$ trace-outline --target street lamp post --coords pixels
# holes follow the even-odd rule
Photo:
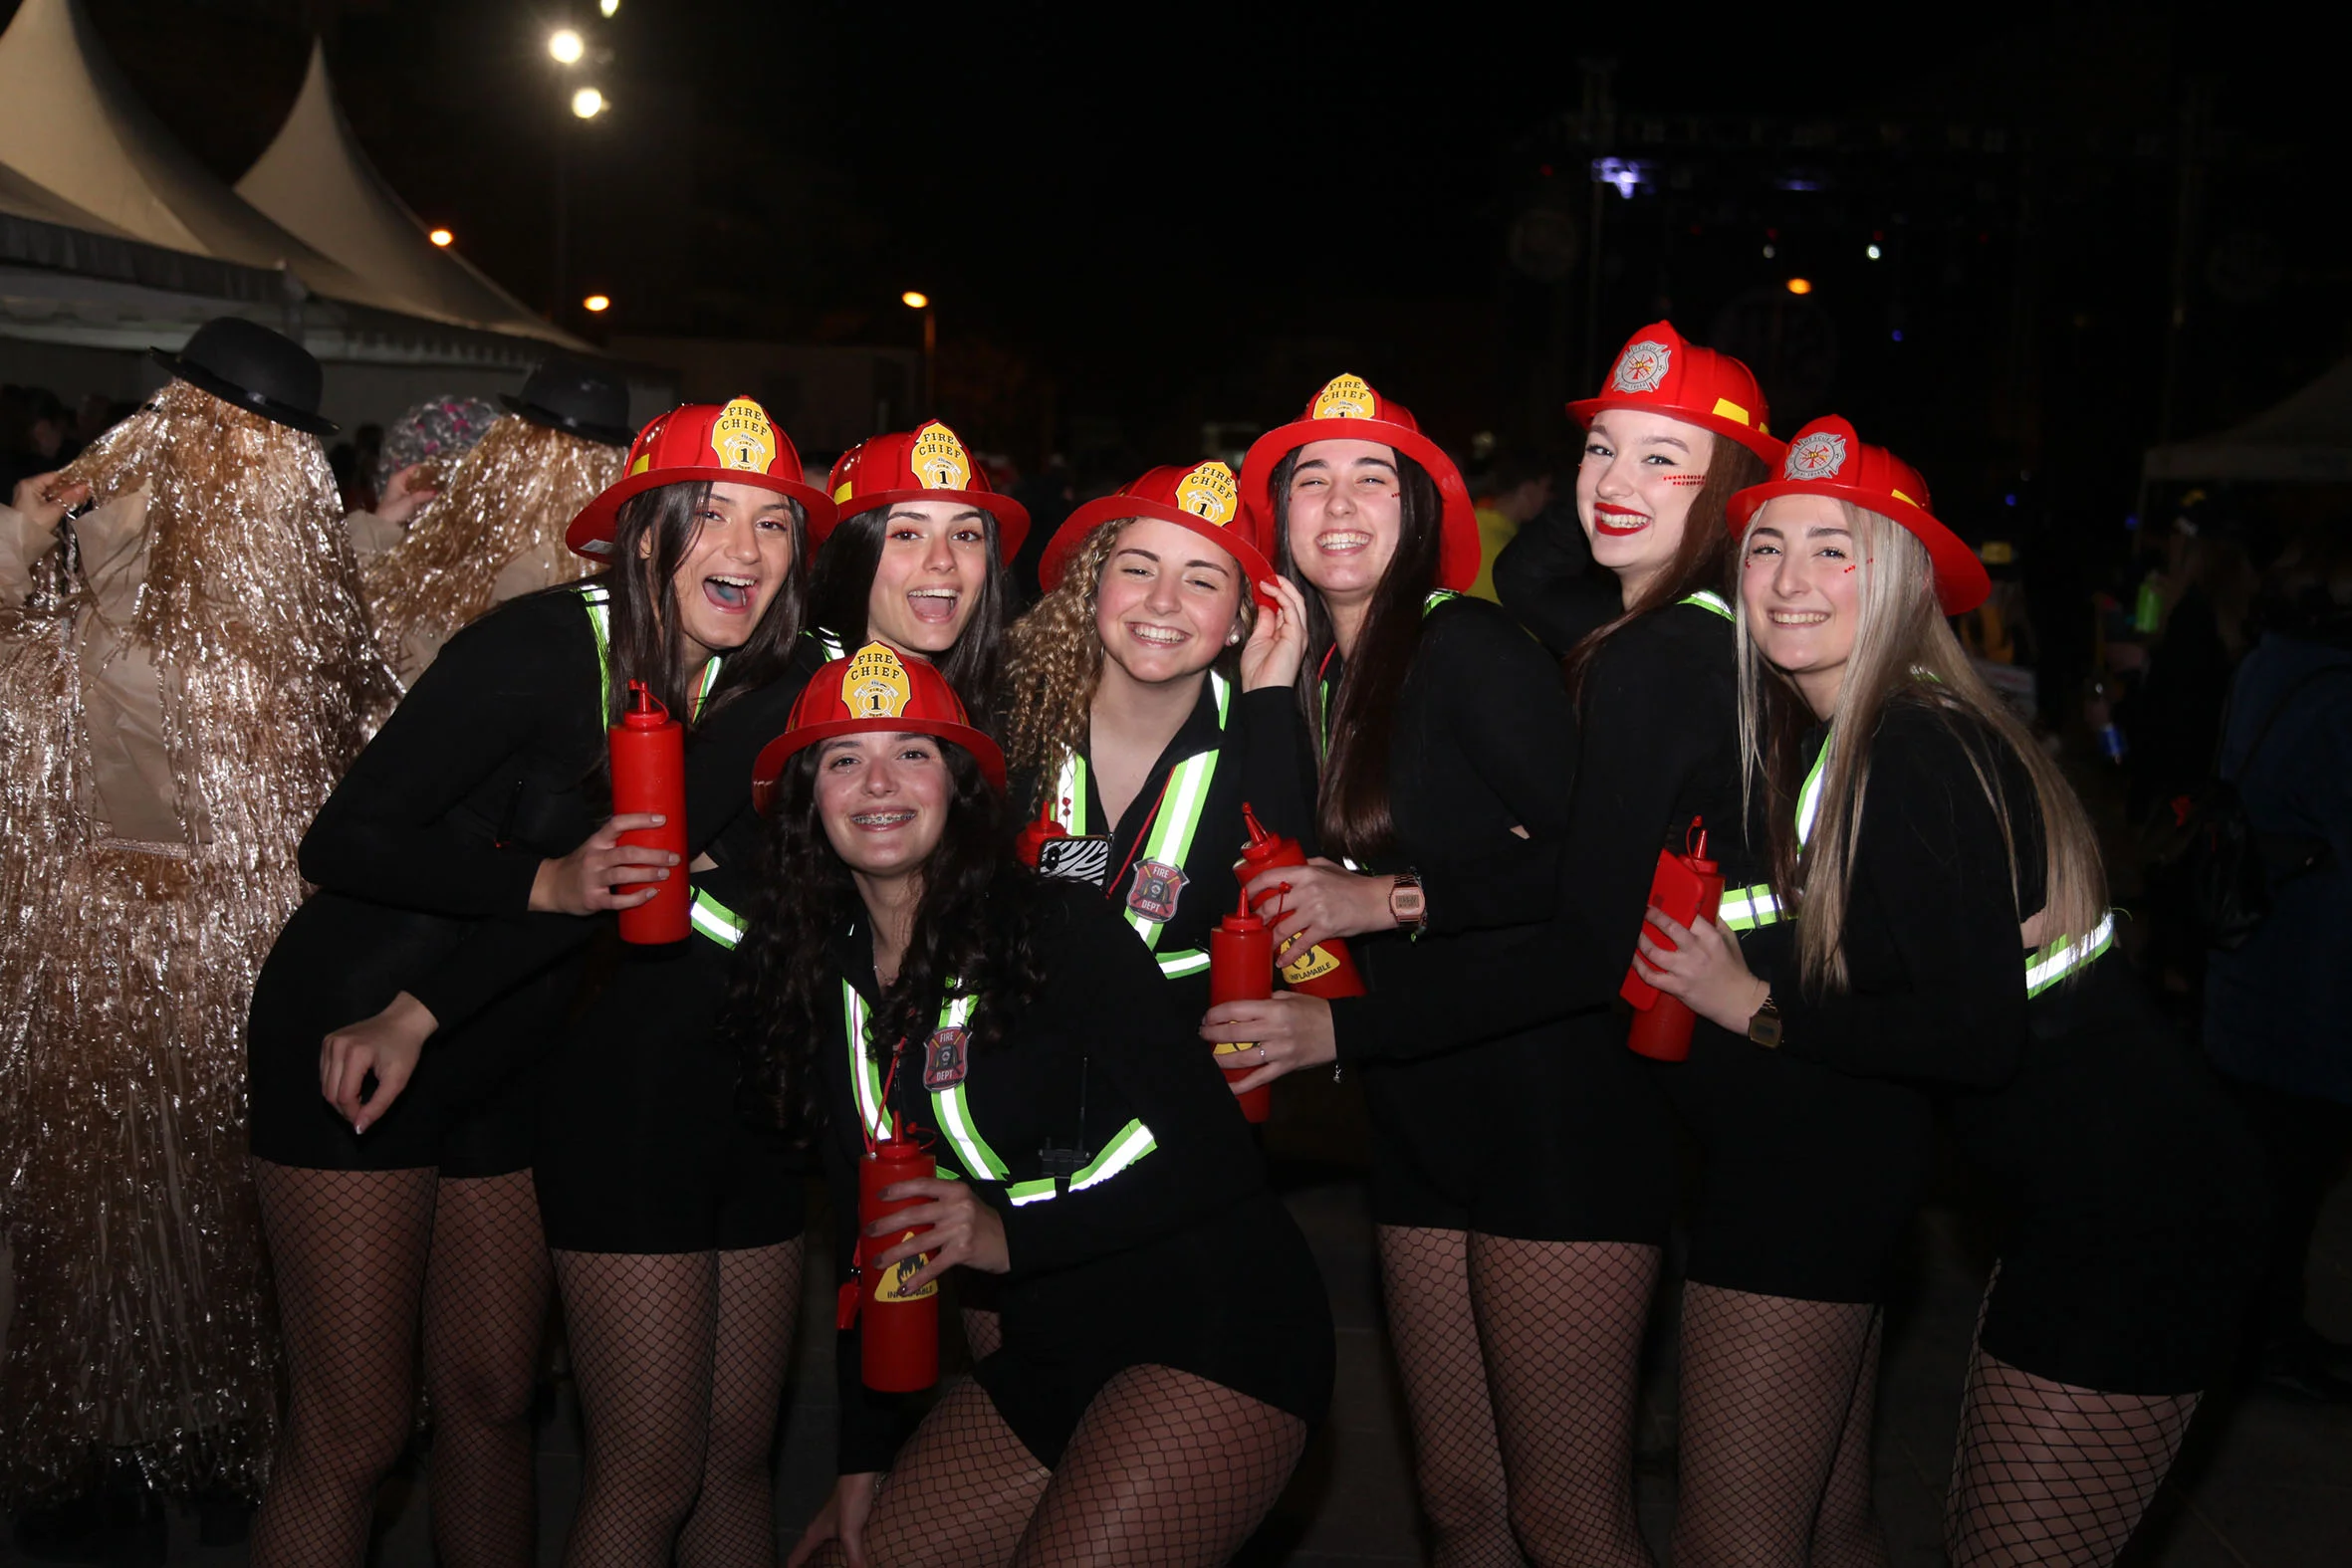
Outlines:
[[[922,406],[924,418],[936,417],[936,315],[928,296],[922,292],[910,290],[902,294],[902,303],[909,308],[922,312],[923,336],[923,389]]]

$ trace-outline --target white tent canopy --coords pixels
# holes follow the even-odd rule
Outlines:
[[[311,248],[245,203],[187,152],[143,106],[113,64],[78,0],[25,0],[0,41],[0,161],[44,192],[101,220],[122,234],[155,245],[250,266],[287,269],[316,293],[384,309],[405,310],[410,307]]]
[[[2234,480],[2279,482],[2352,482],[2352,359],[2347,359],[2271,408],[2236,427],[2210,436],[2154,448],[2146,454],[2143,471],[2145,480]]]
[[[378,174],[358,144],[336,99],[322,46],[314,45],[305,83],[289,116],[272,143],[235,187],[235,193],[309,246],[427,315],[446,321],[527,336],[580,350],[587,345],[542,320],[459,257],[430,243],[420,222]]]

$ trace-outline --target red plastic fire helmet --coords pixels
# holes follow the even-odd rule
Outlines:
[[[1990,578],[1979,556],[1928,511],[1932,502],[1923,476],[1888,450],[1863,443],[1848,420],[1830,415],[1805,425],[1788,444],[1780,478],[1737,492],[1728,506],[1728,521],[1737,539],[1766,502],[1781,497],[1814,494],[1849,502],[1894,521],[1923,541],[1932,560],[1938,598],[1946,615],[1961,615],[1983,603],[1990,593]]]
[[[983,465],[975,459],[952,429],[939,420],[929,420],[912,431],[874,435],[844,453],[832,466],[829,487],[839,520],[903,502],[964,501],[997,520],[1000,561],[1010,565],[1026,537],[1031,519],[1024,505],[993,490]],[[836,524],[830,521],[812,537],[820,546]]]
[[[1166,521],[1190,530],[1234,559],[1260,602],[1272,608],[1280,605],[1260,584],[1275,574],[1260,533],[1259,518],[1240,506],[1237,476],[1222,462],[1210,460],[1187,467],[1179,464],[1155,467],[1114,494],[1082,504],[1065,520],[1049,544],[1040,564],[1041,586],[1050,593],[1060,583],[1073,558],[1095,529],[1106,522],[1144,517]]]
[[[1771,465],[1780,462],[1783,448],[1768,432],[1768,409],[1760,383],[1746,364],[1735,357],[1687,341],[1669,322],[1657,322],[1637,332],[1620,352],[1599,395],[1566,404],[1570,416],[1587,429],[1597,413],[1614,408],[1639,409],[1663,414],[1735,439]]]
[[[1437,586],[1465,591],[1476,578],[1482,553],[1472,499],[1458,468],[1447,454],[1423,433],[1408,408],[1382,396],[1360,377],[1343,373],[1326,383],[1309,402],[1301,418],[1262,435],[1249,450],[1241,475],[1245,501],[1256,522],[1258,537],[1269,549],[1275,548],[1277,511],[1271,491],[1274,470],[1292,453],[1310,442],[1333,439],[1363,440],[1389,445],[1422,466],[1436,484],[1443,502]]]
[[[969,723],[968,713],[943,675],[927,661],[904,657],[881,642],[870,642],[852,654],[826,663],[813,676],[795,704],[785,732],[761,750],[752,772],[755,809],[765,812],[773,803],[774,786],[791,757],[809,746],[838,736],[861,733],[926,734],[957,745],[971,753],[993,786],[1001,792],[1006,786],[1006,765],[999,745]]]
[[[804,507],[813,542],[834,524],[833,507],[823,491],[805,482],[801,460],[791,440],[756,401],[741,395],[724,404],[685,404],[647,423],[632,443],[622,477],[589,502],[569,525],[565,542],[574,553],[600,560],[610,556],[618,508],[633,496],[667,485],[697,481],[754,485],[787,496]]]

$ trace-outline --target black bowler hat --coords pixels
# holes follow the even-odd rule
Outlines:
[[[601,370],[573,359],[555,357],[539,365],[528,378],[519,396],[502,394],[501,401],[511,411],[536,424],[606,445],[628,448],[637,433],[628,421],[628,394],[625,385]]]
[[[178,354],[154,347],[150,356],[174,375],[215,396],[281,424],[318,436],[335,432],[339,426],[319,415],[324,376],[319,362],[297,342],[261,325],[239,317],[221,317],[200,326]]]

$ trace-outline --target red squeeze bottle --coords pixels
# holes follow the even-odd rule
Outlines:
[[[1366,989],[1344,943],[1334,937],[1314,946],[1307,954],[1281,968],[1284,980],[1291,989],[1325,1000],[1365,995]],[[1251,838],[1236,864],[1236,875],[1245,885],[1267,869],[1306,865],[1306,858],[1297,840],[1264,830],[1246,801],[1242,809]],[[1253,907],[1262,913],[1282,895],[1271,889],[1257,898]]]
[[[656,895],[643,904],[618,912],[619,934],[626,943],[654,945],[684,941],[689,934],[691,889],[685,866],[687,845],[682,729],[642,681],[629,681],[621,722],[608,730],[613,813],[660,813],[667,819],[661,827],[623,832],[617,842],[666,849],[680,856],[668,879],[655,882]]]
[[[1718,863],[1706,858],[1707,834],[1700,820],[1694,817],[1695,846],[1678,855],[1662,848],[1648,903],[1687,928],[1717,918],[1724,883]],[[1627,1039],[1629,1050],[1658,1061],[1679,1062],[1688,1057],[1696,1014],[1680,1000],[1655,989],[1631,965],[1620,994],[1636,1008]],[[1645,922],[1644,931],[1670,952],[1674,946]]]
[[[938,1285],[933,1280],[910,1294],[902,1293],[902,1284],[923,1266],[924,1254],[916,1254],[880,1269],[866,1263],[861,1269],[863,1294],[859,1312],[861,1376],[866,1387],[880,1392],[905,1393],[928,1389],[938,1381]],[[928,1201],[920,1198],[883,1202],[877,1196],[886,1186],[936,1175],[933,1156],[909,1140],[882,1142],[859,1163],[859,1212],[860,1251],[877,1254],[917,1232],[911,1230],[878,1237],[865,1234],[868,1226],[890,1214]]]
[[[1041,803],[1039,814],[1025,825],[1018,836],[1016,844],[1016,855],[1025,866],[1035,870],[1039,865],[1044,844],[1051,840],[1067,836],[1066,830],[1054,813],[1055,800],[1050,794]]]
[[[1210,933],[1210,999],[1212,1006],[1227,1002],[1268,1000],[1271,996],[1273,967],[1272,933],[1263,920],[1248,908],[1246,899]],[[1236,1097],[1247,1122],[1262,1123],[1269,1119],[1272,1085],[1262,1085]],[[1247,1043],[1217,1043],[1213,1050],[1220,1059],[1251,1048]],[[1239,1067],[1221,1064],[1230,1084],[1257,1070],[1255,1066]]]

